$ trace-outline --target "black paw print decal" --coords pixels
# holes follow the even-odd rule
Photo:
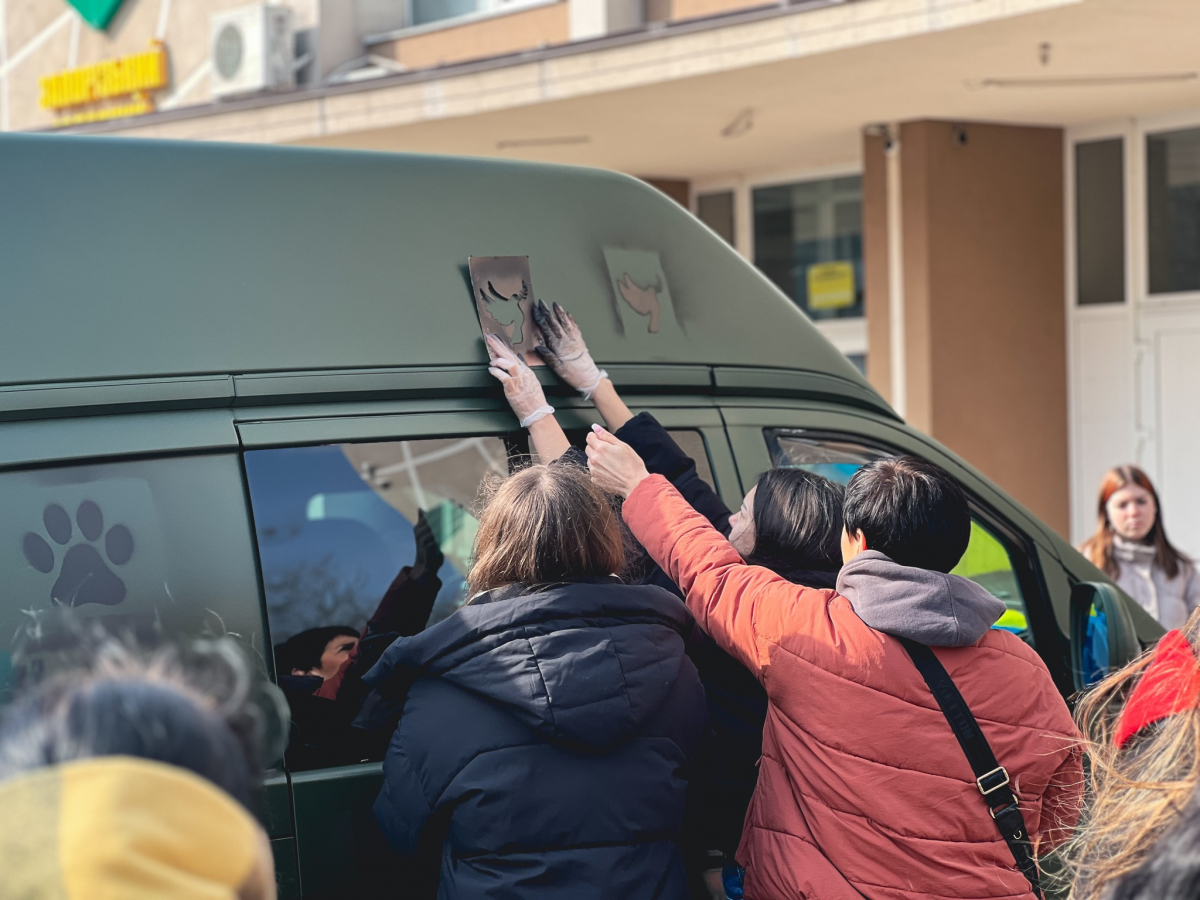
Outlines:
[[[113,572],[108,563],[119,566],[128,562],[133,554],[134,546],[131,531],[123,524],[114,525],[105,534],[103,515],[98,505],[89,500],[81,503],[76,513],[75,522],[85,542],[79,541],[65,550],[57,578],[51,590],[51,601],[68,606],[81,606],[87,604],[118,605],[126,596],[125,582]],[[56,567],[56,550],[40,534],[29,532],[23,539],[24,555],[29,564],[40,573],[51,574]],[[43,522],[46,532],[55,543],[65,547],[73,538],[72,518],[62,506],[52,503],[43,511]],[[103,534],[103,550],[95,546]]]

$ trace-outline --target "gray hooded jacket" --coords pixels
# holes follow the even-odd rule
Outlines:
[[[858,617],[872,629],[935,647],[960,647],[975,644],[1006,611],[1005,604],[976,583],[964,577],[899,565],[881,552],[868,550],[861,553],[842,568],[837,581],[837,591],[849,601]]]

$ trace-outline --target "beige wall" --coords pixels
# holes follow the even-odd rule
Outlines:
[[[647,19],[651,21],[677,21],[719,14],[738,10],[764,6],[763,0],[647,0],[646,13]]]
[[[1061,534],[1068,534],[1067,392],[1064,287],[1062,132],[1058,129],[923,121],[903,124],[900,135],[903,242],[907,419],[970,461]],[[872,381],[887,395],[892,388],[887,373],[888,316],[886,170],[882,140],[868,137],[864,143],[864,221],[867,265],[866,284]]]
[[[418,69],[517,52],[542,46],[564,43],[569,40],[568,2],[561,2],[436,30],[400,39],[387,46],[376,47],[374,51],[391,57],[409,68]]]

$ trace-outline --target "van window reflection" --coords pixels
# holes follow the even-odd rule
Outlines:
[[[396,636],[416,633],[451,614],[465,601],[466,579],[477,523],[471,513],[483,480],[508,473],[508,451],[503,439],[494,436],[350,444],[251,451],[245,454],[277,678],[291,704],[293,732],[287,760],[292,769],[306,769],[383,758],[378,738],[350,728],[367,692],[360,680]]]

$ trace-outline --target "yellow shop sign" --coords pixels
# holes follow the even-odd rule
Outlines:
[[[153,92],[163,89],[168,85],[168,70],[166,48],[161,42],[152,41],[150,51],[49,75],[40,79],[42,107],[60,114],[55,124],[66,125],[143,114],[154,110]]]
[[[825,262],[807,268],[808,305],[810,309],[819,310],[841,309],[853,306],[856,301],[855,271],[852,262]]]

